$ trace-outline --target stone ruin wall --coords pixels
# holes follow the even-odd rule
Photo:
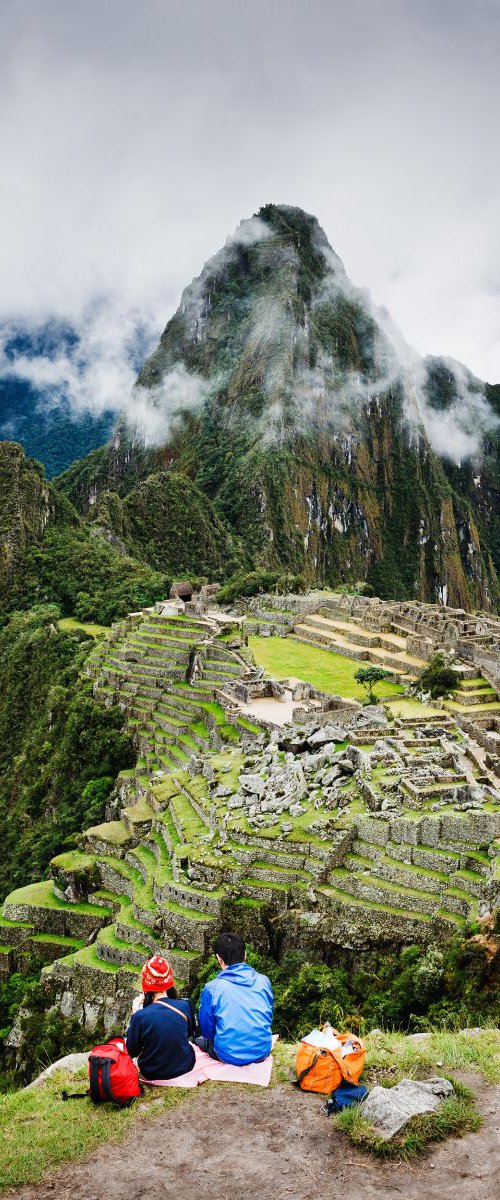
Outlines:
[[[496,619],[481,612],[474,614],[458,609],[415,601],[395,602],[357,595],[329,594],[317,591],[302,595],[269,595],[252,598],[245,607],[248,614],[257,618],[260,624],[267,624],[277,632],[285,633],[291,630],[297,618],[318,613],[340,619],[357,621],[366,628],[375,632],[388,631],[392,625],[399,626],[408,631],[407,652],[428,661],[437,649],[443,648],[467,662],[475,664],[493,686],[500,689],[500,618]]]

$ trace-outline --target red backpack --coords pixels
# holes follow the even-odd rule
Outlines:
[[[130,1104],[132,1100],[141,1094],[138,1069],[128,1052],[123,1038],[115,1037],[100,1045],[95,1046],[90,1053],[88,1062],[89,1094],[92,1101],[97,1104],[107,1100],[123,1106]]]

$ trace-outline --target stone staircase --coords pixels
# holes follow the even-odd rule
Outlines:
[[[443,707],[458,719],[462,714],[472,720],[476,717],[480,717],[500,714],[500,698],[495,688],[490,685],[486,679],[480,676],[470,679],[462,679],[458,688],[453,691],[452,699],[443,701]]]
[[[407,636],[399,627],[396,631],[392,626],[383,632],[371,629],[353,617],[349,620],[334,615],[326,611],[307,615],[294,625],[293,639],[311,644],[362,662],[369,662],[389,670],[402,681],[414,679],[425,665],[425,661],[407,652]]]

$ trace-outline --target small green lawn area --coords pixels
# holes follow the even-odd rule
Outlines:
[[[109,627],[94,623],[88,622],[81,622],[72,617],[66,617],[60,619],[58,623],[60,629],[69,632],[76,630],[82,630],[94,638],[109,633]]]
[[[106,909],[84,901],[73,903],[60,899],[53,890],[52,880],[47,880],[30,884],[15,890],[6,897],[5,904],[12,906],[22,905],[35,907],[63,909],[76,913],[102,917],[106,915]]]
[[[366,699],[366,692],[355,679],[355,674],[364,664],[337,654],[287,638],[274,637],[264,638],[255,636],[249,638],[249,646],[258,665],[262,665],[273,678],[280,679],[291,677],[300,679],[327,693],[361,701]],[[375,686],[375,695],[380,698],[401,695],[404,689],[399,684],[389,681],[383,681]]]

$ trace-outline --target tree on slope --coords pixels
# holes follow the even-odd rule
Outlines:
[[[374,666],[369,667],[362,667],[355,673],[355,678],[367,692],[368,704],[376,703],[377,699],[374,692],[375,685],[385,679],[392,677],[392,673],[388,670]]]

